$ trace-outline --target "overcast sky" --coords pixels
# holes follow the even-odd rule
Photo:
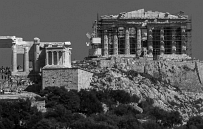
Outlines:
[[[72,59],[82,59],[88,55],[88,48],[85,43],[89,41],[85,34],[88,32],[92,32],[92,24],[96,18],[97,13],[100,15],[110,15],[117,14],[121,12],[126,12],[141,9],[164,12],[168,12],[172,14],[183,10],[187,14],[192,15],[193,33],[193,46],[193,56],[203,61],[203,42],[202,44],[203,36],[203,7],[202,9],[203,1],[201,0],[0,0],[0,36],[16,36],[21,37],[25,40],[33,40],[34,37],[37,37],[41,39],[41,41],[70,41],[72,44]],[[4,59],[9,60],[9,55],[2,54],[8,51],[0,49],[0,60]]]

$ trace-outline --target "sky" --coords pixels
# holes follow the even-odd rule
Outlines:
[[[192,16],[192,41],[193,57],[198,59],[203,60],[203,45],[201,41],[203,40],[202,29],[203,31],[203,10],[202,6],[203,2],[202,0],[0,0],[0,36],[14,36],[21,37],[27,41],[32,41],[36,37],[40,38],[41,41],[62,41],[70,41],[72,44],[72,59],[81,60],[88,55],[88,48],[86,44],[89,40],[86,36],[87,32],[92,32],[92,24],[97,17],[97,12],[100,16],[103,15],[113,15],[118,14],[121,12],[127,12],[136,10],[141,9],[164,12],[168,12],[172,14],[183,11],[187,14]],[[11,60],[10,57],[11,53],[6,49],[0,48],[0,66],[3,61]]]

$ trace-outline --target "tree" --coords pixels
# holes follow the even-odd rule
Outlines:
[[[95,113],[99,113],[103,111],[102,103],[100,102],[96,96],[95,92],[94,91],[90,91],[82,90],[77,94],[79,94],[81,102],[80,105],[80,110],[81,112],[86,114],[89,115]]]
[[[109,125],[108,123],[103,121],[99,122],[94,121],[92,118],[87,118],[85,119],[81,119],[77,121],[72,124],[71,124],[70,128],[73,129],[119,129],[115,126]]]
[[[55,120],[56,123],[60,123],[60,125],[67,126],[65,127],[69,126],[72,120],[72,113],[71,111],[66,109],[63,105],[58,105],[48,111],[47,113],[46,111],[44,118],[49,119]]]
[[[161,126],[154,121],[148,121],[144,123],[143,122],[142,127],[145,129],[162,129]]]
[[[179,112],[178,111],[174,111],[168,112],[164,110],[159,108],[160,107],[154,107],[150,109],[149,114],[150,115],[154,116],[156,118],[156,122],[159,123],[160,123],[165,127],[174,127],[172,126],[176,125],[182,124],[182,118]]]
[[[119,129],[140,129],[142,127],[138,120],[135,118],[129,115],[125,115],[127,116],[122,116],[121,119],[118,124]]]
[[[57,105],[61,104],[65,106],[64,107],[68,110],[72,110],[70,111],[75,112],[79,110],[80,104],[80,98],[75,91],[71,90],[72,91],[68,91],[63,87],[47,87],[42,91],[41,91],[40,95],[42,96],[46,96],[46,107],[51,108],[52,108]]]
[[[162,121],[163,125],[166,127],[174,127],[172,126],[182,124],[182,117],[178,111],[173,111],[169,112],[166,112],[166,115]]]
[[[110,93],[111,97],[115,99],[114,100],[117,102],[118,100],[119,103],[126,104],[130,102],[131,102],[131,98],[130,94],[123,90],[112,90]]]
[[[37,123],[33,128],[34,129],[54,129],[55,128],[55,124],[54,126],[51,121],[47,119],[43,119]]]
[[[2,121],[3,127],[6,129],[14,129],[15,125],[13,121],[12,121],[7,118],[3,118]]]
[[[189,118],[189,119],[187,123],[187,127],[196,126],[196,127],[199,126],[199,127],[203,125],[203,120],[202,116],[196,116]]]
[[[35,112],[31,115],[30,114],[30,118],[29,118],[24,126],[24,128],[30,129],[40,121],[43,119],[42,113],[37,111],[33,111]],[[38,109],[33,109],[36,110]]]
[[[80,107],[80,98],[77,94],[76,92],[75,94],[75,92],[71,90],[72,91],[66,92],[68,93],[64,92],[60,95],[60,99],[59,99],[61,104],[63,104],[65,108],[74,112],[78,111]]]
[[[130,115],[137,116],[135,115],[140,113],[132,107],[134,106],[121,104],[117,107],[116,107],[112,110],[114,114],[118,115],[116,116]]]

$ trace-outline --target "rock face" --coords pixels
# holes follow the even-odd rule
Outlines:
[[[145,64],[145,73],[150,75],[166,83],[177,87],[184,91],[201,91],[202,84],[201,84],[199,68],[198,70],[197,66],[197,62],[181,62],[163,61],[156,61],[158,62],[153,62]],[[200,67],[202,65],[203,67],[203,64],[198,63]],[[202,72],[201,74],[203,75]]]
[[[133,70],[140,73],[143,73],[158,79],[168,84],[179,87],[181,90],[188,91],[201,91],[202,84],[203,80],[203,63],[199,61],[172,61],[162,60],[158,61],[150,60],[152,61],[140,60],[128,59],[124,59],[118,58],[120,59],[114,58],[116,59],[106,60],[101,60],[99,64],[100,68],[106,68],[106,67],[110,68],[114,67],[120,69],[127,70]]]
[[[81,68],[88,69],[94,73],[91,83],[91,87],[97,89],[107,89],[105,88],[114,89],[119,89],[124,90],[132,94],[136,94],[142,102],[146,98],[150,98],[154,100],[154,105],[162,108],[166,110],[175,110],[180,112],[186,121],[190,116],[197,114],[203,114],[201,108],[203,105],[202,83],[203,73],[203,64],[198,61],[184,61],[180,62],[174,61],[162,61],[164,60],[156,61],[138,60],[130,59],[126,59],[112,58],[114,59],[106,60],[96,61],[91,61],[81,62],[76,65]]]

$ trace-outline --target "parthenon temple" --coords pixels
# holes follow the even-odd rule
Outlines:
[[[104,15],[99,17],[95,21],[93,25],[93,34],[86,34],[90,39],[91,48],[89,50],[89,57],[94,56],[101,56],[106,57],[119,55],[122,56],[127,56],[140,57],[144,56],[150,58],[154,58],[158,56],[161,57],[172,55],[180,56],[182,55],[191,56],[192,54],[191,36],[192,30],[192,22],[190,16],[186,15],[181,11],[175,14],[171,14],[167,12],[165,13],[160,12],[156,11],[155,12],[149,11],[144,11],[144,9],[128,12],[124,12],[117,15]]]
[[[30,74],[31,70],[34,74],[40,73],[43,68],[52,67],[56,67],[71,68],[71,49],[73,48],[70,48],[71,44],[68,40],[68,42],[41,42],[39,38],[34,38],[34,40],[32,41],[23,41],[23,38],[18,37],[14,36],[0,36],[0,48],[12,48],[12,60],[11,65],[12,75],[26,75]],[[23,54],[23,71],[19,71],[17,68],[17,55],[19,54]]]

